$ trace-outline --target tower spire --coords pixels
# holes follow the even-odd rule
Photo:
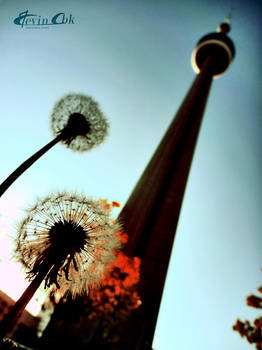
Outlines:
[[[231,27],[231,23],[233,11],[233,9],[231,9],[228,15],[224,20],[219,26],[217,29],[217,32],[221,32],[225,34],[226,34],[230,31]]]

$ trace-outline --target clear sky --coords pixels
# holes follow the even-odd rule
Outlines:
[[[261,88],[262,82],[261,51],[262,1],[209,1],[125,0],[29,1],[1,1],[0,2],[0,60],[1,94],[0,181],[4,180],[18,165],[52,138],[49,126],[49,118],[55,102],[69,92],[89,94],[99,102],[110,123],[110,134],[105,143],[85,154],[76,154],[59,144],[24,174],[0,200],[0,254],[1,288],[14,297],[19,297],[23,276],[10,271],[20,268],[9,263],[9,235],[15,234],[14,222],[23,217],[23,208],[52,191],[65,189],[81,191],[90,196],[117,200],[123,206],[179,106],[195,75],[190,64],[191,53],[197,41],[206,33],[214,31],[232,7],[234,8],[231,36],[236,46],[236,57],[226,74],[213,82],[184,200],[154,341],[155,350],[193,349],[206,350],[247,350],[253,348],[235,332],[231,328],[237,318],[252,319],[260,313],[245,306],[245,297],[261,285],[262,224],[261,143],[262,124],[261,119]],[[13,20],[26,9],[30,13],[49,18],[60,12],[73,15],[74,23],[32,29],[15,25]]]

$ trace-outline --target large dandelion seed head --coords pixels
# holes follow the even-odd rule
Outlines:
[[[63,138],[62,141],[66,146],[74,151],[82,152],[87,151],[103,142],[108,133],[108,123],[99,107],[98,103],[93,100],[90,96],[79,94],[68,94],[57,102],[54,107],[51,117],[51,128],[54,135],[55,136],[62,134]]]
[[[61,192],[38,201],[35,205],[27,210],[28,215],[18,226],[18,234],[16,242],[15,258],[28,270],[28,279],[32,280],[39,274],[44,267],[48,265],[48,272],[45,278],[45,287],[51,287],[54,292],[58,289],[61,295],[70,292],[73,296],[87,292],[89,288],[100,282],[111,262],[115,259],[115,252],[120,248],[119,225],[110,218],[111,205],[105,204],[105,200],[93,200],[82,195],[72,194]]]

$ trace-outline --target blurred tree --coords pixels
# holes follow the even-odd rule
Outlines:
[[[239,333],[242,337],[246,337],[249,343],[254,344],[256,345],[256,349],[258,350],[262,350],[262,317],[258,317],[251,323],[247,320],[246,319],[243,323],[241,320],[237,319],[236,323],[234,324],[232,328]],[[262,298],[258,296],[252,294],[246,298],[247,304],[248,306],[260,309],[262,309]],[[258,288],[258,290],[262,295],[262,286]]]
[[[90,320],[98,318],[103,320],[102,325],[103,330],[101,335],[104,340],[112,341],[111,336],[114,330],[119,326],[121,322],[126,320],[129,316],[131,311],[136,309],[141,305],[141,301],[137,292],[136,286],[139,281],[139,275],[140,259],[136,257],[130,258],[120,252],[118,255],[116,262],[112,263],[112,268],[110,274],[107,275],[101,284],[99,289],[92,290],[89,296],[84,299],[84,306]]]
[[[54,347],[58,345],[64,348],[69,348],[73,345],[80,349],[115,349],[115,346],[121,342],[120,335],[122,328],[125,328],[125,321],[138,309],[141,304],[140,298],[137,292],[137,285],[139,281],[140,259],[136,257],[129,257],[119,251],[116,260],[112,262],[107,273],[98,287],[91,290],[88,295],[78,296],[74,299],[67,296],[60,297],[59,290],[49,296],[52,304],[55,304],[55,309],[50,322],[40,342],[40,349],[44,348],[46,344],[50,344]],[[120,234],[121,240],[125,243],[128,235]]]

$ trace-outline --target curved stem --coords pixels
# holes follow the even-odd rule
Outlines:
[[[0,198],[2,195],[23,172],[25,171],[37,160],[57,143],[62,140],[63,137],[60,133],[59,135],[46,145],[29,158],[18,167],[14,172],[9,175],[6,179],[0,186]]]
[[[17,320],[21,315],[28,303],[29,302],[44,279],[50,268],[50,264],[46,264],[44,268],[43,268],[26,289],[19,299],[16,302],[9,312],[4,318],[2,322],[0,324],[0,341],[4,338],[6,334],[12,327],[16,322]]]

